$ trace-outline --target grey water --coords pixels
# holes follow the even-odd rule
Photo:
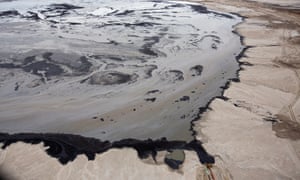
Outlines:
[[[231,79],[236,78],[239,67],[236,57],[243,48],[238,35],[233,32],[234,26],[243,20],[236,15],[212,11],[198,4],[181,1],[115,0],[63,0],[58,2],[53,0],[15,0],[0,2],[0,132],[19,133],[19,132],[70,133],[112,141],[129,138],[142,139],[156,139],[165,137],[169,140],[179,140],[188,141],[194,138],[191,128],[191,121],[199,118],[199,108],[205,107],[211,99],[222,94],[224,85]]]

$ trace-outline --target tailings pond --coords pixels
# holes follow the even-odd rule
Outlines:
[[[231,79],[236,78],[239,65],[236,58],[243,48],[239,36],[232,30],[242,19],[235,15],[212,11],[198,4],[176,1],[110,0],[64,0],[60,1],[48,0],[16,0],[9,1],[1,0],[0,5],[0,132],[17,133],[25,132],[36,133],[62,133],[75,134],[104,140],[115,141],[131,138],[140,140],[166,138],[170,140],[189,141],[194,139],[190,123],[199,117],[200,107],[206,107],[210,100],[222,94],[225,84]]]

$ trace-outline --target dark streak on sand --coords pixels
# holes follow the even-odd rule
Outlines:
[[[14,134],[0,133],[0,142],[3,143],[2,150],[12,144],[20,141],[25,143],[36,144],[43,142],[45,147],[49,147],[46,150],[47,154],[58,159],[63,165],[69,162],[74,160],[77,156],[83,154],[87,156],[88,160],[94,160],[96,154],[105,152],[113,148],[118,148],[118,149],[127,147],[135,149],[138,153],[139,158],[144,159],[150,156],[155,160],[158,151],[183,150],[195,151],[196,152],[201,163],[214,163],[214,158],[206,152],[202,146],[200,141],[194,140],[190,142],[180,141],[169,141],[165,138],[157,140],[152,140],[150,139],[146,140],[126,139],[114,142],[104,141],[99,140],[94,138],[89,138],[77,135],[67,134],[44,134],[26,133]]]
[[[193,73],[192,77],[193,76],[200,76],[203,70],[203,66],[199,65],[197,65],[190,68],[190,69]]]
[[[4,64],[0,64],[0,68],[4,68],[11,69],[21,68],[21,66],[20,65],[16,65],[12,63],[2,63]]]
[[[147,95],[152,94],[159,93],[160,91],[156,89],[157,90],[151,90],[146,93]]]
[[[4,11],[0,12],[0,17],[11,16],[16,16],[20,15],[18,11],[14,10],[10,10],[8,11]]]
[[[25,72],[29,72],[36,75],[40,76],[44,76],[43,75],[42,73],[45,72],[45,75],[46,77],[59,75],[63,73],[64,72],[62,68],[60,68],[60,66],[46,62],[47,61],[41,61],[37,62],[27,65],[22,68]]]
[[[0,63],[0,68],[15,69],[21,69],[26,72],[48,79],[53,76],[67,75],[64,70],[62,66],[66,66],[72,69],[73,73],[72,75],[80,75],[87,74],[89,71],[92,65],[85,56],[79,56],[75,63],[71,61],[75,61],[71,58],[67,60],[53,59],[53,55],[59,56],[57,57],[59,58],[63,58],[58,55],[51,52],[44,52],[44,53],[26,57],[22,60],[18,60],[23,62],[21,63],[23,64],[13,63]],[[40,56],[44,59],[38,61],[35,56]]]
[[[168,71],[167,71],[163,73],[161,78],[163,79],[161,80],[166,80],[170,82],[174,83],[178,81],[183,81],[184,79],[184,73],[182,71],[178,70],[170,70]]]
[[[190,99],[190,97],[188,96],[184,96],[179,99],[181,101],[189,101]]]
[[[222,95],[215,97],[211,99],[207,102],[206,106],[198,108],[198,112],[196,116],[191,122],[190,131],[192,131],[192,136],[195,137],[196,137],[198,133],[195,129],[194,131],[195,122],[201,119],[203,113],[207,111],[212,110],[209,106],[214,100],[218,98],[226,100],[228,100],[228,97],[224,96],[225,90],[228,89],[232,81],[233,82],[240,82],[240,72],[244,69],[242,68],[243,62],[240,61],[241,58],[245,56],[245,53],[247,49],[251,48],[251,46],[246,46],[244,42],[244,37],[236,32],[235,30],[231,31],[236,34],[236,35],[240,37],[240,41],[242,45],[242,49],[239,53],[235,58],[238,64],[239,64],[239,68],[236,72],[236,78],[229,79],[223,87],[220,87],[222,90],[223,88]],[[234,14],[242,18],[242,21],[244,21],[246,17],[244,17],[238,14]]]
[[[145,101],[151,102],[155,102],[156,100],[156,98],[146,98]]]
[[[53,4],[51,5],[45,10],[39,11],[42,13],[48,18],[51,17],[61,17],[67,14],[69,13],[67,12],[71,10],[80,9],[84,7],[75,6],[70,4]]]
[[[199,13],[205,14],[209,14],[212,12],[210,11],[205,7],[200,5],[190,5],[193,10]],[[212,13],[216,16],[226,17],[227,18],[232,19],[233,17],[227,14],[216,12]]]
[[[98,85],[108,85],[121,84],[134,81],[137,79],[138,75],[136,74],[127,74],[115,71],[108,71],[104,72],[101,72],[93,74],[89,79],[89,83],[93,85],[95,84]]]
[[[155,36],[153,37],[145,38],[144,41],[146,42],[140,50],[140,52],[150,56],[154,56],[157,57],[158,55],[159,54],[152,49],[152,48],[155,44],[159,42],[160,38],[160,37]]]

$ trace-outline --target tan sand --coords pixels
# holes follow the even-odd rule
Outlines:
[[[192,152],[186,152],[186,159],[187,163],[180,170],[176,171],[171,170],[166,164],[162,163],[163,155],[158,155],[159,164],[156,164],[143,162],[137,157],[137,153],[131,149],[126,149],[118,150],[114,149],[100,155],[98,155],[94,161],[88,161],[85,156],[78,156],[73,162],[66,165],[61,165],[55,158],[51,158],[45,153],[45,149],[42,144],[36,145],[32,145],[21,143],[16,143],[16,144],[9,146],[6,151],[0,151],[0,167],[1,173],[4,171],[8,178],[19,179],[59,179],[57,180],[64,179],[91,179],[95,180],[112,179],[118,180],[126,179],[130,180],[155,179],[170,179],[174,180],[187,179],[195,179],[198,177],[207,177],[205,168],[199,164],[197,156]],[[228,172],[225,171],[218,175],[231,177]]]
[[[203,141],[207,151],[216,156],[216,165],[212,168],[216,179],[265,179],[300,179],[300,103],[299,99],[300,91],[299,81],[300,55],[300,19],[299,14],[266,4],[262,4],[255,2],[236,0],[218,0],[202,1],[198,0],[212,9],[238,13],[248,18],[237,27],[237,31],[245,37],[244,41],[245,45],[254,46],[246,51],[245,56],[239,61],[250,63],[254,66],[243,66],[244,70],[240,72],[240,83],[231,82],[230,88],[226,90],[224,95],[229,98],[228,102],[217,98],[210,105],[211,110],[206,112],[201,121],[196,122],[195,129],[199,132],[198,138]],[[88,161],[82,155],[73,162],[63,166],[55,159],[51,158],[45,154],[42,145],[26,145],[22,143],[17,143],[0,152],[0,169],[14,176],[18,179],[190,179],[205,179],[205,167],[199,164],[196,155],[190,152],[186,153],[186,160],[181,170],[172,172],[165,164],[155,165],[143,162],[138,159],[133,149],[113,150],[97,156],[95,161]],[[275,120],[280,120],[275,124],[265,120]],[[282,0],[277,2],[287,2]]]
[[[212,110],[205,113],[203,120],[196,122],[196,129],[201,132],[198,138],[206,142],[204,145],[208,152],[216,155],[217,163],[228,169],[235,179],[300,179],[300,131],[299,124],[300,120],[299,111],[299,68],[300,58],[299,33],[300,27],[299,22],[300,18],[299,14],[285,11],[272,5],[241,1],[200,1],[212,8],[216,8],[227,11],[239,13],[247,18],[245,22],[237,27],[238,33],[245,37],[244,42],[246,46],[255,46],[245,51],[245,56],[240,61],[252,64],[252,66],[243,66],[244,70],[240,72],[240,83],[236,83],[232,82],[229,89],[225,91],[225,96],[230,99],[227,101],[216,99],[210,106]],[[265,121],[275,119],[281,121],[272,126],[272,122]],[[276,3],[283,2],[285,6],[287,1],[272,1],[272,3]]]

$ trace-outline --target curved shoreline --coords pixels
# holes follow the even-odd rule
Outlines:
[[[16,133],[14,134],[2,133],[0,137],[0,142],[4,143],[3,149],[15,142],[22,142],[35,144],[43,142],[50,150],[47,150],[48,155],[56,158],[63,164],[64,164],[75,159],[77,155],[84,154],[88,157],[89,160],[92,160],[96,153],[106,152],[109,149],[113,148],[133,147],[136,151],[137,150],[140,158],[147,157],[152,154],[154,160],[158,150],[159,151],[176,149],[187,150],[191,150],[195,151],[198,155],[199,161],[203,164],[214,164],[214,158],[207,153],[201,146],[201,142],[196,139],[197,132],[193,128],[195,123],[194,122],[199,120],[202,113],[206,111],[212,101],[217,98],[221,98],[226,99],[223,95],[225,90],[229,87],[230,81],[238,81],[238,74],[241,69],[239,59],[243,56],[244,50],[243,48],[235,57],[235,61],[239,64],[239,69],[235,73],[236,77],[228,79],[224,86],[220,87],[221,91],[221,95],[210,99],[204,107],[201,107],[197,110],[196,117],[190,121],[190,130],[192,134],[193,140],[189,142],[172,140],[168,141],[167,139],[161,138],[163,139],[154,140],[150,139],[145,141],[136,139],[124,139],[117,141],[111,142],[107,141],[103,142],[99,139],[96,139],[69,134],[47,133]],[[98,144],[99,148],[93,147],[94,149],[88,146],[82,149],[78,146],[81,146],[74,141],[81,141],[80,139],[87,142],[93,141],[91,142]],[[232,18],[230,15],[223,14],[219,12],[213,12],[217,15]],[[243,37],[236,33],[233,27],[232,33],[237,35],[241,43],[242,41]],[[60,155],[53,152],[51,152],[51,149],[60,149],[61,152]],[[205,13],[209,12],[206,8],[200,5],[198,6],[202,8],[201,12]],[[69,149],[68,145],[72,145],[72,153]],[[62,152],[70,152],[70,155],[64,153]],[[143,145],[149,146],[143,149]],[[237,14],[233,15],[243,18]],[[195,8],[199,7],[195,4]],[[60,141],[60,138],[65,139]],[[117,143],[121,146],[118,147]]]
[[[3,151],[7,150],[9,146],[18,142],[22,142],[28,144],[38,144],[42,143],[46,150],[47,154],[59,160],[60,163],[65,164],[76,159],[79,155],[85,155],[90,160],[94,160],[97,153],[98,154],[103,153],[111,149],[128,148],[132,148],[136,150],[139,158],[144,159],[150,157],[156,162],[156,155],[161,151],[170,152],[176,150],[182,150],[193,151],[197,154],[199,163],[199,161],[203,164],[212,164],[215,162],[213,157],[206,152],[203,148],[200,141],[196,140],[196,131],[193,130],[194,121],[198,120],[202,113],[207,109],[209,105],[216,97],[214,97],[203,107],[199,108],[198,113],[196,113],[196,117],[190,122],[190,130],[192,133],[193,140],[189,142],[183,141],[169,141],[166,139],[150,140],[124,139],[112,142],[106,141],[102,142],[101,140],[92,138],[84,137],[77,135],[67,134],[43,133],[18,133],[14,134],[2,133],[0,135],[0,143],[3,143]],[[183,162],[172,159],[167,161],[165,156],[164,162],[171,168],[178,169]],[[228,79],[224,87],[220,88],[221,94],[219,98],[223,97],[224,90],[228,88],[229,81],[238,81],[237,77]],[[234,59],[239,63],[238,59],[244,51],[240,51]],[[216,15],[225,16],[225,15],[215,11]],[[237,34],[232,29],[232,32],[238,36],[237,39],[242,37]],[[234,74],[238,74],[238,69]],[[81,147],[83,143],[85,147]],[[203,7],[200,4],[199,7]]]
[[[272,129],[276,130],[277,126],[283,123],[290,122],[281,110],[283,105],[288,105],[294,97],[292,94],[297,92],[299,88],[287,84],[286,89],[282,88],[280,84],[268,84],[267,80],[255,79],[251,79],[253,73],[257,76],[265,74],[271,74],[273,78],[276,77],[282,82],[282,78],[276,76],[274,69],[261,69],[261,66],[269,68],[278,65],[273,62],[274,58],[281,53],[277,46],[270,46],[267,34],[261,40],[249,40],[253,34],[245,34],[246,45],[252,46],[246,50],[246,56],[241,59],[245,65],[254,65],[244,67],[245,69],[239,73],[241,82],[231,84],[224,94],[227,101],[217,98],[209,106],[208,111],[203,114],[203,121],[194,121],[196,124],[194,128],[201,136],[197,138],[204,142],[204,146],[209,152],[214,154],[216,159],[216,164],[211,168],[215,175],[220,179],[232,178],[237,179],[295,179],[299,178],[299,157],[297,153],[299,145],[298,133],[290,134],[291,130],[289,125],[285,134],[280,134],[280,131],[276,131],[277,137]],[[176,173],[170,174],[167,169],[163,168],[152,170],[153,167],[149,165],[141,166],[135,166],[139,171],[139,176],[134,176],[130,173],[125,177],[132,177],[132,179],[139,179],[149,171],[158,177],[166,177],[174,179],[195,179],[200,180],[204,175],[198,172],[202,170],[192,157],[186,160],[183,166],[183,174]],[[223,6],[217,1],[204,2],[212,9],[215,8],[230,11],[232,7],[237,7],[241,9],[236,11],[244,11],[238,6],[238,2],[228,1],[223,2]],[[246,30],[249,29],[249,24],[254,23],[263,24],[267,22],[261,22],[257,20],[249,22],[249,18],[237,28],[241,34],[245,33],[245,29],[241,32],[241,27],[248,23]],[[288,79],[290,83],[298,81],[289,70],[276,69],[283,73],[283,76],[293,77]],[[103,155],[99,158],[112,157],[119,154],[125,156],[131,152],[121,150],[124,152],[115,152]],[[288,62],[279,64],[280,67],[290,67],[292,64]],[[107,165],[106,170],[122,166]],[[135,160],[131,159],[121,164],[129,164]],[[264,99],[259,102],[253,95]],[[246,94],[240,92],[249,92],[250,97],[246,98]],[[264,46],[255,47],[259,42]],[[17,144],[16,147],[24,146],[28,148],[28,146]],[[259,35],[261,29],[255,29]],[[111,179],[118,178],[112,175]],[[297,101],[292,100],[296,106]],[[129,170],[120,168],[125,172]],[[242,85],[247,81],[248,85]],[[250,12],[245,10],[245,14]],[[255,17],[255,12],[251,15]],[[290,89],[293,93],[288,93]],[[75,160],[75,164],[80,160]],[[231,5],[231,7],[225,6],[226,5]],[[261,58],[262,54],[265,58]],[[276,102],[279,98],[280,102]],[[186,154],[190,157],[190,153]]]
[[[75,7],[66,4],[37,7],[34,11],[41,11],[45,15],[57,9],[81,8],[79,17],[72,13],[56,24],[64,24],[75,18],[87,18],[87,25],[65,26],[71,34],[76,33],[78,29],[84,31],[92,27],[93,33],[89,35],[97,39],[96,44],[91,41],[73,41],[67,38],[56,37],[58,30],[46,23],[49,19],[38,21],[30,21],[28,31],[32,31],[31,26],[37,25],[37,34],[20,31],[19,38],[14,38],[14,32],[10,33],[9,28],[26,29],[22,24],[10,24],[10,20],[4,23],[4,27],[0,34],[10,34],[2,48],[4,63],[0,64],[1,73],[8,76],[3,77],[0,96],[0,132],[19,133],[25,132],[38,133],[58,133],[77,134],[88,137],[93,137],[103,140],[116,141],[127,138],[140,139],[158,139],[165,137],[169,140],[175,140],[190,141],[194,139],[190,130],[190,122],[198,117],[198,107],[207,106],[207,102],[216,96],[222,95],[223,90],[220,86],[224,86],[228,79],[235,78],[239,67],[235,57],[242,49],[239,36],[232,32],[233,26],[241,21],[240,17],[234,15],[211,11],[203,6],[194,3],[178,2],[142,2],[132,9],[133,14],[121,18],[115,13],[109,15],[104,13],[104,25],[114,25],[111,35],[109,29],[95,27],[94,20],[98,19],[97,15],[90,16],[90,8],[93,4],[78,1],[74,1]],[[36,37],[42,38],[36,40],[38,45],[48,40],[47,33],[42,29],[49,29],[54,37],[49,40],[68,47],[58,50],[50,44],[44,47],[28,47],[21,45],[25,42],[15,42],[15,40],[25,38],[28,45]],[[148,23],[134,23],[130,25],[125,21],[148,21],[149,15],[144,20],[144,13],[156,15],[158,10],[161,20],[152,19],[152,26]],[[166,56],[140,54],[140,46],[163,52]],[[122,8],[127,8],[127,3],[121,4],[107,1],[108,5],[113,6],[115,11],[122,11]],[[11,18],[27,22],[23,17],[28,8],[32,9],[30,4],[19,10],[22,15]],[[100,41],[111,36],[115,43],[109,45]],[[25,1],[19,0],[0,9],[5,10]],[[120,37],[113,36],[122,27],[124,31]],[[137,36],[131,36],[132,28],[136,29]],[[144,32],[143,28],[149,28],[153,33]],[[104,31],[101,36],[94,36],[99,31]],[[114,19],[122,23],[114,23],[109,20]],[[82,43],[89,43],[88,47],[82,47]],[[148,10],[147,6],[156,8]],[[149,94],[153,90],[158,93]],[[182,12],[186,16],[179,16]],[[20,51],[20,47],[23,53],[15,53]],[[130,37],[127,44],[127,36]],[[122,51],[128,51],[129,55]]]
[[[101,140],[68,134],[55,134],[47,133],[43,134],[35,133],[26,133],[10,134],[2,133],[0,136],[0,143],[4,143],[2,148],[5,149],[12,144],[18,142],[22,142],[32,144],[37,144],[41,143],[49,149],[46,149],[47,154],[58,159],[60,163],[65,164],[76,159],[76,157],[82,154],[86,155],[89,160],[94,160],[96,155],[97,154],[102,153],[114,148],[134,148],[138,153],[139,158],[144,159],[150,157],[151,155],[156,164],[156,156],[159,151],[186,150],[196,152],[199,160],[202,164],[212,164],[215,162],[213,157],[208,154],[203,148],[200,141],[196,139],[197,132],[194,129],[194,122],[198,120],[203,112],[207,109],[212,101],[217,98],[227,99],[223,96],[225,89],[229,88],[230,81],[238,81],[238,73],[241,68],[239,65],[239,69],[236,71],[237,77],[229,79],[223,87],[221,87],[222,91],[220,96],[212,98],[204,107],[199,108],[197,115],[190,123],[191,124],[190,131],[192,131],[192,135],[195,139],[190,142],[180,141],[167,141],[166,139],[154,140],[149,139],[144,141],[133,139],[126,139],[110,143],[109,141],[101,142]],[[235,58],[235,59],[240,66],[239,59],[245,51],[241,50]],[[165,163],[174,169],[178,169],[178,165],[172,165],[165,160]],[[233,30],[232,32],[239,36],[241,43],[243,38]],[[78,144],[79,141],[86,145],[83,147],[79,147],[83,144]],[[179,165],[183,164],[179,161]]]

